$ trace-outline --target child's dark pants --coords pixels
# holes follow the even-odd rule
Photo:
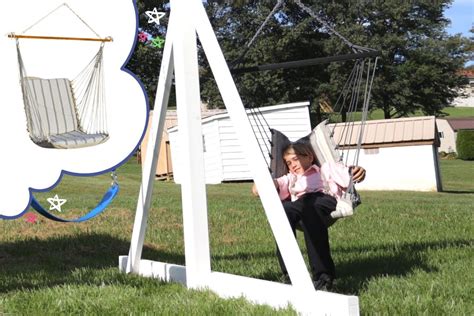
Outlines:
[[[335,267],[331,256],[330,249],[327,222],[327,218],[331,212],[335,210],[337,202],[335,198],[320,191],[315,193],[308,193],[303,196],[294,202],[288,201],[283,201],[283,206],[294,234],[296,235],[296,228],[301,224],[304,234],[310,265],[314,280],[317,280],[322,273],[327,274],[333,278],[335,277]],[[283,273],[287,275],[287,271],[277,246],[277,255]]]

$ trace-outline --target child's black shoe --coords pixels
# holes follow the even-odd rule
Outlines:
[[[318,280],[313,281],[313,284],[316,290],[326,291],[330,291],[333,285],[333,277],[327,274],[322,274],[316,279]]]
[[[287,284],[291,284],[291,281],[288,274],[286,273],[282,275],[279,280],[282,283]]]

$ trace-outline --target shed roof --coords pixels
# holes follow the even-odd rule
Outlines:
[[[453,130],[456,131],[463,129],[474,129],[474,117],[467,117],[463,118],[450,118],[452,119],[447,118],[446,120]]]
[[[394,119],[376,120],[367,121],[363,132],[363,136],[361,144],[365,147],[380,146],[395,146],[424,143],[432,143],[439,144],[434,115],[425,117],[415,117]],[[335,127],[334,132],[334,140],[341,146],[353,146],[357,145],[358,137],[361,126],[361,121],[352,123],[353,128],[351,133],[347,133],[347,127],[345,132],[343,123],[329,125],[331,129]],[[344,132],[348,137],[342,137]]]
[[[474,70],[470,69],[463,69],[459,71],[459,74],[468,78],[474,78]]]

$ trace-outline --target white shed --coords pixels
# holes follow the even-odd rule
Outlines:
[[[205,170],[206,184],[215,184],[227,181],[236,181],[251,180],[252,178],[248,165],[248,160],[251,157],[245,157],[231,120],[228,113],[224,113],[215,115],[202,119],[202,133],[204,148]],[[247,114],[252,125],[257,132],[258,126],[262,126],[262,122],[258,122],[258,118],[263,118],[270,127],[278,130],[283,133],[292,141],[297,139],[310,133],[311,129],[309,113],[309,102],[294,103],[263,107],[255,109],[260,115],[252,115],[253,111],[247,110]],[[179,131],[178,126],[168,129],[168,133],[170,142],[174,176],[174,181],[181,184],[180,152]],[[262,137],[257,137],[262,146],[263,153],[268,160],[268,149],[263,143]],[[257,116],[257,122],[254,121]]]
[[[407,118],[368,121],[365,130],[358,164],[367,170],[367,175],[365,180],[356,186],[358,190],[399,190],[422,191],[442,191],[442,186],[439,167],[438,152],[439,140],[435,121],[435,117],[413,117]],[[345,145],[352,146],[356,145],[356,139],[354,138]],[[348,163],[350,164],[354,150],[350,149]],[[360,128],[360,122],[355,122],[355,129]],[[336,128],[334,139],[338,139],[338,129]],[[355,130],[354,135],[358,134]]]

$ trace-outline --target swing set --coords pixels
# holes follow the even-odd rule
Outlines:
[[[274,185],[266,160],[253,130],[228,66],[204,8],[200,0],[183,1],[171,0],[170,5],[171,10],[155,100],[155,108],[142,176],[129,254],[119,258],[119,266],[121,271],[185,284],[189,288],[204,288],[212,290],[222,297],[244,297],[253,302],[280,308],[291,304],[299,313],[322,315],[334,314],[341,315],[359,315],[359,304],[356,296],[324,292],[315,290],[301,253],[288,222]],[[201,121],[197,36],[207,58],[216,83],[247,158],[252,156],[252,162],[249,166],[266,215],[291,280],[291,285],[218,272],[211,271],[207,207]],[[181,166],[183,177],[181,181],[186,266],[141,259],[150,208],[156,167],[169,97],[173,79],[176,91],[178,119],[182,150]],[[321,62],[355,59],[357,64],[341,95],[341,103],[350,106],[353,111],[362,109],[366,117],[370,96],[370,89],[376,62],[367,62],[365,58],[377,58],[377,52],[348,43],[354,53],[343,56],[288,63],[233,69],[233,73],[312,65]],[[331,143],[331,127],[324,122],[303,140],[313,142],[318,161],[340,161],[342,156],[337,150],[343,149],[336,142]],[[343,217],[352,214],[353,193],[349,191],[349,210],[333,217]],[[277,165],[277,152],[282,148],[274,139],[272,164]],[[299,1],[295,0],[302,10],[313,16],[312,12]],[[270,136],[278,134],[270,128],[264,128],[265,133]],[[280,1],[266,20],[271,18],[283,1]],[[248,49],[263,27],[264,23],[247,46]],[[330,27],[334,36],[338,34]],[[361,139],[361,128],[357,138]],[[367,83],[361,90],[362,82]]]
[[[244,297],[253,302],[280,308],[291,304],[299,313],[323,315],[331,314],[344,315],[359,315],[359,302],[356,296],[316,291],[275,189],[269,167],[258,143],[227,63],[224,57],[201,0],[170,0],[171,10],[155,100],[155,114],[152,121],[145,162],[142,169],[142,177],[129,253],[119,258],[119,267],[121,271],[185,284],[189,288],[208,288],[223,297]],[[265,212],[291,279],[292,285],[211,271],[206,191],[204,172],[197,42],[198,36],[223,99],[247,157],[252,157],[253,163],[249,165]],[[109,38],[88,39],[84,38],[35,37],[11,34],[14,39],[92,40],[101,42],[101,47],[84,74],[86,85],[91,89],[85,89],[81,98],[74,91],[77,80],[39,79],[27,76],[19,46],[17,45],[23,95],[31,139],[40,146],[59,148],[72,148],[69,146],[91,146],[107,140],[107,133],[102,122],[106,115],[97,110],[83,110],[79,106],[82,102],[101,103],[101,63],[104,44]],[[170,91],[174,74],[179,126],[183,151],[182,209],[183,213],[186,266],[141,259],[148,215],[151,205],[155,173]],[[324,62],[355,60],[355,66],[341,94],[341,110],[346,113],[362,109],[365,121],[370,98],[370,90],[378,53],[352,44],[329,26],[325,25],[331,34],[340,37],[354,52],[347,55],[234,69],[233,73],[302,67]],[[341,161],[340,146],[333,139],[332,127],[323,122],[302,140],[311,142],[320,163],[327,161]],[[49,110],[41,110],[42,100],[49,99],[54,103],[66,104],[72,114],[79,113],[73,124],[54,124],[46,117]],[[272,147],[273,176],[277,176],[281,147],[286,138],[280,134],[281,142],[276,139],[278,132],[267,126],[264,130]],[[118,192],[118,185],[114,180],[111,187],[99,204],[84,220],[91,218],[101,212]],[[348,190],[350,210],[333,218],[348,216],[352,212],[355,190]],[[320,22],[315,14],[298,0],[294,0],[302,10]],[[265,25],[265,21],[246,47],[247,51]],[[280,0],[266,20],[270,19],[284,1]],[[30,204],[38,210],[45,209],[34,199]],[[96,117],[101,119],[86,125],[87,118]],[[359,129],[359,147],[363,129]],[[375,58],[375,62],[367,62],[367,58]],[[51,112],[58,113],[59,106]],[[352,137],[351,133],[343,137]]]

